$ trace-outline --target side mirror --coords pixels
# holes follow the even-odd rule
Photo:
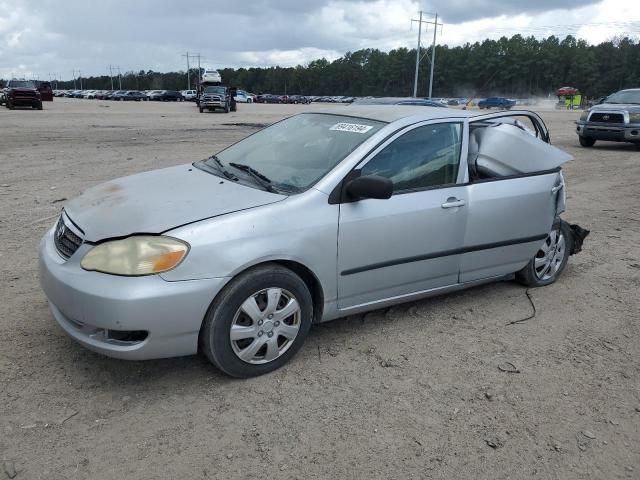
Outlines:
[[[384,177],[376,175],[369,175],[365,176],[362,176],[348,182],[346,186],[346,191],[351,198],[358,199],[387,199],[391,197],[393,192],[393,183],[388,179]]]

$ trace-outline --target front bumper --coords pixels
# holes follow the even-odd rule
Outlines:
[[[582,122],[578,121],[576,124],[576,133],[581,136],[588,137],[598,140],[620,141],[627,142],[640,142],[640,124],[609,124],[597,122]]]
[[[226,103],[222,101],[208,101],[210,100],[205,101],[201,100],[200,102],[200,106],[204,108],[224,108],[226,105]]]
[[[14,96],[9,98],[12,104],[16,106],[38,106],[41,102],[40,98],[34,97],[30,97]]]
[[[157,275],[138,277],[125,277],[85,271],[80,267],[80,260],[91,247],[85,244],[68,260],[63,259],[55,250],[52,228],[43,238],[40,245],[39,264],[41,286],[47,296],[52,314],[65,332],[88,349],[116,358],[138,360],[197,354],[199,332],[203,319],[212,300],[227,282],[229,278],[219,278],[179,281],[166,281]],[[122,342],[120,332],[147,332],[142,340]]]

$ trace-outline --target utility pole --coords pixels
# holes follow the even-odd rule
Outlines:
[[[111,87],[111,91],[115,90],[114,89],[113,82],[113,69],[112,65],[110,65],[108,66],[110,77]]]
[[[81,71],[79,70],[77,70],[77,77],[79,81],[80,85],[80,90],[82,90],[82,84]],[[74,89],[76,89],[76,71],[74,68],[73,72],[74,80]]]
[[[198,89],[199,89],[201,81],[201,66],[200,62],[201,60],[201,56],[199,53],[195,54],[191,54],[187,51],[186,54],[182,54],[183,57],[186,57],[187,65],[187,89],[189,90],[191,89],[190,84],[190,59],[194,59],[197,58],[198,62],[198,76],[196,84]]]
[[[434,75],[435,55],[436,43],[436,39],[438,23],[438,13],[435,14],[434,29],[433,40],[431,54],[430,80],[429,85],[429,94],[428,98],[431,99],[432,97],[433,81]]]
[[[189,64],[190,56],[191,56],[187,50],[186,54],[181,55],[184,57],[186,57],[187,67],[187,89],[190,90],[190,62]]]
[[[122,90],[122,77],[120,67],[118,66],[119,67],[114,67],[118,72],[119,86],[119,90]]]
[[[417,93],[418,79],[420,58],[421,40],[421,31],[423,20],[422,21],[423,15],[422,9],[419,13],[418,28],[418,40],[416,52],[416,58],[415,71],[414,82],[413,97],[417,97]],[[412,18],[412,22],[414,21]]]
[[[197,86],[198,86],[197,90],[198,92],[200,91],[201,77],[202,73],[201,72],[201,56],[198,52],[197,56],[198,60],[198,69]]]
[[[438,26],[442,26],[444,24],[438,23],[438,13],[432,14],[427,12],[419,11],[420,16],[419,19],[412,19],[411,22],[418,22],[419,26],[417,51],[416,54],[416,61],[413,96],[417,97],[417,92],[419,69],[419,65],[422,58],[420,54],[421,46],[421,27],[423,23],[434,26],[433,42],[431,51],[430,60],[431,65],[430,70],[429,100],[432,96],[433,79],[435,60],[435,51],[437,30]],[[435,21],[427,21],[423,20],[423,13],[427,13],[430,15],[435,15]],[[429,56],[425,51],[425,55]]]

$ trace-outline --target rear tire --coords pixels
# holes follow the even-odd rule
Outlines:
[[[570,254],[573,250],[573,234],[568,224],[564,220],[560,220],[554,224],[552,230],[541,246],[537,253],[523,269],[516,273],[516,280],[520,283],[529,287],[539,287],[548,285],[554,283],[564,270],[568,261]]]
[[[205,317],[199,338],[200,350],[213,365],[228,375],[239,378],[258,376],[278,369],[290,360],[301,347],[310,329],[313,313],[312,297],[305,283],[293,272],[277,264],[267,264],[252,269],[239,275],[223,289],[212,303]],[[242,338],[231,339],[232,330],[247,331]]]
[[[205,112],[204,111],[204,110],[201,106],[199,109],[200,114],[201,113]]]
[[[579,136],[579,142],[582,147],[593,147],[596,142],[597,141],[593,138],[589,137]]]

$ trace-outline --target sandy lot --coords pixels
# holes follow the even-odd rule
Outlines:
[[[564,275],[554,286],[531,290],[536,316],[521,324],[507,325],[533,313],[524,288],[514,283],[499,283],[315,326],[302,350],[288,366],[268,376],[243,381],[223,377],[201,357],[142,362],[117,361],[91,353],[70,340],[54,322],[38,284],[37,248],[40,238],[53,223],[64,202],[90,186],[119,176],[197,160],[256,130],[246,123],[265,124],[309,107],[242,104],[236,114],[199,114],[193,103],[122,103],[57,99],[40,111],[0,111],[0,478],[37,479],[204,479],[209,478],[362,479],[587,479],[640,478],[640,152],[626,145],[599,144],[593,149],[578,148],[572,122],[579,113],[542,111],[555,143],[577,157],[565,168],[569,192],[567,219],[592,230],[582,253],[572,258]],[[505,373],[497,367],[510,361],[521,373]]]

